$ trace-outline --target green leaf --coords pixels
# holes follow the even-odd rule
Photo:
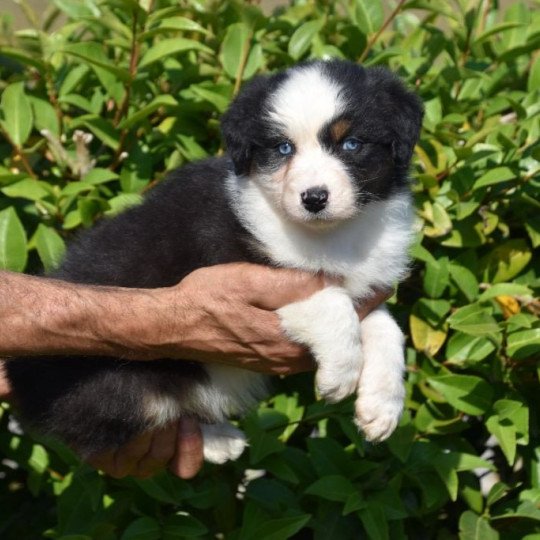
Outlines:
[[[486,301],[502,295],[515,296],[525,296],[527,297],[532,295],[532,291],[529,287],[515,283],[497,283],[487,289],[482,293],[478,299],[479,302]]]
[[[448,257],[442,257],[437,260],[435,264],[428,262],[426,264],[426,270],[424,278],[424,290],[429,297],[433,298],[438,298],[441,296],[448,285],[449,281],[449,274]]]
[[[497,348],[490,340],[485,337],[468,335],[457,331],[449,340],[446,349],[446,356],[448,362],[459,365],[472,363],[480,361],[484,359]]]
[[[523,359],[529,357],[531,357],[540,352],[540,328],[536,328],[532,329],[515,332],[509,335],[507,341],[507,354],[514,359]]]
[[[223,40],[219,57],[222,65],[228,75],[234,79],[239,75],[240,69],[245,63],[251,47],[251,41],[252,33],[249,27],[243,23],[236,23],[229,26]]]
[[[531,240],[533,247],[536,248],[540,246],[540,216],[536,216],[528,219],[524,224],[527,231]]]
[[[487,419],[486,423],[486,427],[490,433],[496,437],[503,452],[510,466],[513,465],[515,460],[517,443],[516,438],[516,430],[514,426],[507,421],[501,420],[496,414]]]
[[[448,402],[457,409],[471,415],[480,415],[486,412],[489,408],[491,404],[493,396],[493,388],[484,380],[476,376],[464,375],[443,375],[436,377],[430,377],[428,380],[430,385],[443,395]]]
[[[508,181],[516,178],[516,174],[508,167],[497,167],[490,170],[484,174],[474,183],[473,190],[499,183]]]
[[[33,112],[35,127],[40,131],[46,130],[57,136],[60,136],[60,125],[57,113],[53,106],[48,101],[31,96],[29,98]]]
[[[165,521],[163,528],[163,540],[176,540],[180,538],[188,538],[202,536],[208,534],[208,528],[200,521],[192,516],[179,514],[168,517]]]
[[[540,56],[536,56],[536,58],[533,63],[530,69],[529,74],[527,88],[529,92],[540,89]]]
[[[527,266],[532,257],[531,251],[525,240],[521,239],[510,240],[494,248],[482,261],[484,268],[484,281],[495,283],[511,281],[516,276]]]
[[[81,182],[85,184],[99,185],[110,181],[118,179],[118,174],[108,169],[98,168],[94,168],[81,178]]]
[[[449,265],[449,272],[452,279],[468,300],[472,302],[476,299],[479,291],[479,284],[473,272],[469,269],[455,262],[451,262]]]
[[[0,191],[9,197],[14,198],[22,198],[34,201],[38,201],[51,194],[51,187],[48,183],[28,178],[26,178],[3,188]]]
[[[459,540],[499,540],[499,535],[489,524],[488,520],[484,517],[478,515],[471,511],[467,510],[461,516],[459,522]]]
[[[487,40],[492,36],[498,33],[502,32],[523,26],[523,24],[518,22],[503,22],[492,27],[485,31],[477,37],[474,43],[479,44]]]
[[[27,140],[31,132],[33,123],[33,116],[30,102],[24,91],[24,82],[12,83],[4,89],[1,97],[0,104],[3,119],[0,123],[8,134],[11,140],[17,147],[21,147]]]
[[[124,119],[119,126],[122,129],[128,129],[137,124],[160,108],[163,107],[174,107],[178,106],[178,102],[170,95],[161,95],[156,97],[149,103]]]
[[[227,108],[229,104],[229,99],[221,94],[208,88],[204,87],[200,85],[193,85],[189,88],[194,94],[206,101],[210,103],[220,112],[224,112]]]
[[[499,325],[486,308],[482,308],[479,304],[472,304],[458,309],[448,318],[448,322],[451,328],[461,331],[468,334],[478,336],[497,333],[500,331]]]
[[[313,21],[309,21],[299,26],[293,34],[289,42],[288,48],[288,52],[291,57],[296,60],[300,59],[309,49],[315,37],[324,25],[323,20],[315,20]]]
[[[62,52],[80,59],[90,64],[94,67],[100,68],[113,75],[119,80],[125,83],[130,80],[130,75],[127,69],[118,67],[113,60],[106,55],[106,50],[104,44],[88,41],[68,44],[63,47]]]
[[[360,29],[364,34],[368,34],[376,32],[379,29],[383,22],[384,14],[382,3],[380,0],[355,0],[354,4],[356,21]]]
[[[389,540],[389,535],[388,522],[384,513],[384,509],[379,506],[371,503],[367,508],[361,509],[358,513],[370,540]]]
[[[330,475],[321,478],[306,488],[305,493],[307,494],[316,495],[326,500],[342,502],[346,502],[351,495],[358,492],[358,491],[347,478],[337,475]]]
[[[49,456],[47,452],[44,447],[38,444],[34,444],[32,447],[32,451],[30,456],[28,459],[28,465],[35,471],[40,474],[44,473],[49,465]]]
[[[23,271],[26,265],[27,257],[27,237],[23,226],[14,208],[8,207],[7,209],[0,211],[0,269],[5,269],[19,272]]]
[[[53,0],[55,5],[68,16],[73,19],[93,17],[99,17],[101,13],[95,2],[92,0]]]
[[[302,514],[296,516],[265,520],[258,528],[256,534],[248,535],[239,537],[243,540],[281,540],[292,537],[306,525],[311,518],[311,515],[307,514]]]
[[[154,519],[147,517],[142,517],[135,520],[129,525],[121,536],[121,540],[159,540],[162,538],[159,523]]]
[[[507,494],[510,489],[509,486],[502,482],[496,482],[491,488],[487,496],[486,501],[487,507],[492,505],[501,499]]]
[[[122,193],[108,200],[109,209],[104,213],[109,216],[113,216],[118,214],[131,207],[136,206],[142,203],[142,196],[138,194],[134,193]]]
[[[37,250],[46,272],[49,272],[54,269],[57,268],[62,260],[65,250],[65,244],[63,240],[60,236],[54,229],[47,227],[43,224],[39,224],[34,238]]]
[[[209,54],[213,54],[212,50],[199,42],[194,40],[183,38],[170,38],[158,42],[154,45],[145,53],[141,59],[138,67],[142,70],[146,69],[149,66],[167,57],[171,57],[179,53],[191,50],[203,51]]]
[[[205,34],[209,34],[208,30],[207,30],[196,21],[182,16],[176,16],[172,17],[167,17],[159,21],[159,25],[158,27],[139,34],[138,39],[141,42],[157,34],[181,31],[190,32],[199,32]]]

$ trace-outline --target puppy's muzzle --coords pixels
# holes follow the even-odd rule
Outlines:
[[[301,193],[301,197],[302,203],[306,210],[312,213],[318,213],[326,207],[329,193],[325,188],[319,187],[314,187],[307,190]]]

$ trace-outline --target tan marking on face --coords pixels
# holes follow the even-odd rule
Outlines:
[[[330,128],[330,132],[334,142],[339,142],[344,136],[348,131],[351,125],[349,121],[344,119],[340,119],[333,123]]]

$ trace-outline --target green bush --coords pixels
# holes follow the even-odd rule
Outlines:
[[[300,0],[266,15],[254,2],[187,0],[54,0],[44,13],[32,13],[21,0],[31,28],[13,32],[6,14],[0,20],[0,268],[33,272],[53,267],[61,259],[65,243],[76,230],[134,204],[174,166],[220,152],[219,117],[243,82],[259,72],[278,70],[305,58],[334,56],[391,67],[423,97],[426,109],[423,137],[417,147],[413,174],[420,232],[412,274],[390,303],[408,336],[407,410],[397,431],[387,442],[374,446],[366,443],[351,423],[351,401],[329,406],[315,399],[311,375],[292,376],[278,383],[275,395],[241,423],[252,442],[240,461],[220,467],[207,465],[197,478],[187,483],[165,473],[150,480],[114,480],[97,473],[59,445],[32,439],[9,428],[9,407],[0,408],[0,537],[7,539],[59,538],[74,540],[211,538],[277,540],[291,537],[325,539],[540,539],[540,385],[539,260],[533,256],[540,243],[540,54],[540,14],[535,3],[514,2],[504,11],[488,0],[411,0],[383,8],[381,0]]]

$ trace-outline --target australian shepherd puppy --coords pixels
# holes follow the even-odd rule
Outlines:
[[[369,441],[387,438],[397,425],[404,403],[404,360],[402,332],[383,306],[360,321],[353,303],[369,296],[374,288],[390,287],[407,273],[412,216],[407,172],[422,120],[422,103],[392,74],[383,68],[365,68],[346,61],[308,62],[276,74],[256,78],[243,89],[223,118],[222,129],[228,152],[225,157],[190,164],[172,173],[167,180],[149,193],[143,204],[102,222],[73,243],[55,277],[77,283],[149,288],[175,285],[196,268],[224,263],[244,261],[325,273],[342,278],[342,286],[330,286],[305,300],[277,310],[286,335],[309,348],[317,363],[316,386],[322,398],[334,402],[356,394],[355,421]],[[24,420],[36,429],[60,438],[86,456],[119,446],[140,433],[188,414],[201,420],[206,460],[218,463],[238,457],[246,444],[245,436],[226,419],[244,411],[265,395],[265,376],[240,369],[168,359],[151,362],[128,362],[113,358],[42,357],[14,359],[6,367]]]

